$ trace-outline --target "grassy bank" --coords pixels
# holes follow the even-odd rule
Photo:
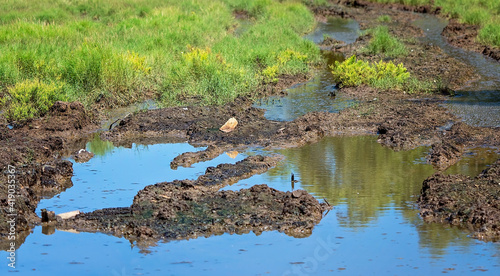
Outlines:
[[[432,4],[437,7],[441,7],[443,13],[453,18],[457,18],[463,23],[482,26],[477,39],[481,42],[491,46],[500,47],[500,1],[496,0],[415,0],[370,0],[375,2],[390,3],[401,3],[411,5],[425,5]]]
[[[127,104],[146,98],[157,98],[165,105],[176,105],[194,101],[204,104],[219,104],[251,91],[263,82],[275,81],[278,74],[292,74],[309,71],[311,65],[320,61],[319,50],[312,42],[302,39],[301,35],[314,28],[314,17],[300,1],[244,0],[185,1],[163,0],[112,0],[48,1],[9,0],[0,2],[0,83],[1,103],[7,117],[13,121],[42,115],[50,103],[56,100],[80,100],[87,106],[97,103],[109,106]],[[235,19],[235,11],[249,22],[247,30],[235,32],[242,19]]]

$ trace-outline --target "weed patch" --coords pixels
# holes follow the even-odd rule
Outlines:
[[[388,28],[385,26],[379,26],[375,28],[368,31],[373,37],[367,47],[366,46],[366,51],[371,54],[383,54],[390,57],[395,57],[405,55],[407,54],[407,50],[403,43],[396,38],[390,34]]]

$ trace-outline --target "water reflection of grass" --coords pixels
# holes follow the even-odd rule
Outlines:
[[[114,145],[111,141],[103,140],[101,139],[99,134],[95,134],[92,140],[91,141],[87,143],[87,149],[91,152],[98,156],[103,156],[110,152],[114,149]]]
[[[470,239],[456,239],[463,236],[463,229],[449,228],[440,224],[423,222],[418,215],[418,210],[415,204],[424,180],[435,172],[432,166],[414,160],[419,160],[427,154],[428,148],[422,147],[409,151],[396,152],[377,143],[375,137],[367,137],[339,137],[327,138],[318,143],[296,148],[278,151],[286,157],[286,161],[266,174],[269,178],[285,183],[290,181],[290,172],[294,172],[296,177],[300,178],[300,185],[319,199],[324,198],[332,205],[342,205],[346,208],[337,208],[337,219],[340,225],[354,229],[369,227],[377,221],[379,217],[384,216],[391,208],[402,214],[403,219],[417,228],[421,246],[429,249],[431,254],[435,256],[441,256],[447,253],[446,249],[452,244],[466,245],[472,243]]]
[[[424,179],[433,173],[432,166],[425,164],[414,164],[416,160],[425,155],[426,148],[419,148],[411,151],[399,152],[383,147],[377,143],[374,137],[338,137],[325,139],[321,142],[303,147],[280,151],[287,159],[288,166],[282,166],[270,172],[271,177],[283,177],[287,180],[291,170],[300,175],[301,185],[307,190],[320,198],[324,197],[332,204],[348,204],[348,215],[343,223],[347,226],[355,226],[366,225],[373,220],[386,208],[392,204],[406,208],[408,201],[415,201],[414,196],[418,194]]]

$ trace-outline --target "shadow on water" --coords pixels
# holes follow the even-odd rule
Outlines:
[[[448,107],[454,114],[463,118],[466,123],[478,126],[500,126],[500,63],[492,59],[484,57],[483,55],[475,52],[466,51],[448,44],[445,38],[441,35],[442,31],[447,25],[447,21],[430,15],[422,15],[422,18],[413,23],[424,31],[425,35],[424,41],[440,47],[444,52],[453,57],[474,68],[480,79],[473,81],[456,92],[456,97],[446,103]]]
[[[304,83],[298,84],[287,89],[287,96],[283,97],[275,96],[265,98],[257,101],[254,106],[266,110],[265,117],[270,120],[285,121],[291,121],[307,113],[315,111],[338,112],[355,104],[355,101],[342,95],[337,93],[336,86],[329,68],[336,61],[343,61],[345,56],[341,53],[325,51],[324,56],[326,60],[326,66],[318,71],[314,78]],[[326,35],[349,44],[354,42],[359,35],[359,25],[355,20],[337,19],[332,18],[325,23],[318,23],[316,30],[304,37],[316,43],[321,43]]]

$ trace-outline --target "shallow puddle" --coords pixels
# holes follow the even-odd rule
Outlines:
[[[465,153],[457,163],[446,170],[445,173],[450,175],[455,174],[461,174],[466,175],[471,177],[475,177],[488,167],[489,165],[493,163],[500,158],[500,155],[498,149],[492,148],[477,148],[469,151]]]
[[[206,168],[210,166],[215,166],[221,163],[234,163],[245,158],[244,154],[233,155],[223,154],[210,161],[198,163],[189,168],[180,167],[175,170],[170,169],[170,162],[178,155],[184,152],[204,150],[204,147],[196,148],[186,143],[146,145],[133,144],[131,148],[115,147],[108,141],[102,141],[97,138],[87,144],[87,149],[97,155],[86,163],[73,163],[74,175],[72,179],[73,187],[52,198],[40,200],[36,213],[40,216],[40,210],[45,208],[53,211],[57,214],[77,210],[88,212],[98,209],[113,207],[126,207],[130,206],[135,195],[147,185],[179,179],[194,179],[205,172]]]
[[[326,36],[332,37],[337,40],[344,42],[346,44],[350,44],[356,41],[359,36],[360,27],[357,21],[350,19],[334,18],[330,18],[325,22],[318,22],[316,29],[304,37],[310,40],[317,44],[322,43]]]
[[[415,25],[423,30],[425,35],[424,41],[435,45],[441,48],[447,54],[457,59],[474,68],[476,72],[481,78],[470,83],[456,92],[456,96],[447,102],[447,107],[456,115],[463,118],[466,123],[478,126],[492,126],[496,127],[500,126],[500,63],[492,59],[484,57],[483,55],[475,52],[466,51],[449,45],[446,40],[441,34],[442,31],[447,24],[447,21],[430,15],[422,15],[422,18],[414,22]]]
[[[431,166],[420,161],[427,153],[428,147],[405,152],[395,152],[378,144],[375,137],[336,137],[303,147],[276,151],[287,158],[278,166],[261,175],[257,175],[225,188],[234,190],[263,183],[280,190],[305,189],[320,200],[326,200],[334,207],[314,229],[311,236],[304,238],[293,238],[277,231],[239,235],[224,235],[162,243],[146,248],[131,244],[127,239],[96,233],[73,233],[36,227],[17,252],[19,259],[18,271],[25,275],[49,275],[65,272],[74,275],[259,275],[321,275],[333,272],[342,272],[349,275],[386,274],[401,275],[417,275],[450,272],[465,274],[497,275],[500,268],[500,244],[483,242],[468,238],[463,230],[436,224],[426,224],[420,218],[414,204],[423,180],[434,172]],[[109,197],[112,206],[122,206],[131,202],[134,193],[114,193],[114,199],[104,190],[106,182],[118,182],[113,189],[127,189],[138,181],[145,182],[192,178],[209,164],[197,164],[178,175],[167,166],[176,153],[194,148],[185,144],[166,144],[153,146],[135,146],[131,149],[115,148],[101,157],[96,157],[87,164],[75,164],[75,178],[85,179],[88,183],[77,182],[65,193],[84,185],[97,191],[90,197]],[[128,162],[136,164],[118,172],[134,170],[140,179],[136,180],[133,173],[120,180],[116,179],[118,170],[110,170],[114,164],[115,169]],[[79,207],[93,209],[107,200],[80,201]],[[215,163],[229,161],[223,154]],[[291,172],[297,181],[293,188],[290,179]],[[74,203],[67,197],[61,204],[70,205]],[[256,150],[248,154],[267,152]],[[91,195],[83,189],[80,194]],[[62,192],[60,200],[66,198]]]
[[[265,98],[257,101],[254,105],[256,107],[266,109],[265,116],[268,120],[287,121],[291,121],[307,113],[316,111],[333,112],[338,112],[355,104],[355,101],[340,94],[333,96],[332,93],[336,93],[335,85],[333,81],[331,72],[327,70],[323,70],[316,75],[313,79],[307,82],[296,85],[286,90],[288,95],[284,97],[274,96]]]
[[[257,101],[253,106],[265,109],[265,117],[270,120],[285,121],[291,121],[307,113],[315,111],[331,112],[333,113],[338,112],[355,104],[355,101],[337,92],[336,86],[331,73],[329,66],[336,61],[343,61],[344,57],[342,53],[328,51],[324,53],[327,62],[326,66],[317,73],[314,78],[304,83],[298,84],[287,89],[287,96],[282,97],[276,96],[268,97]],[[321,43],[324,39],[326,35],[349,44],[354,42],[359,35],[359,24],[355,21],[335,18],[331,18],[325,23],[320,22],[312,33],[304,37],[316,43]]]

